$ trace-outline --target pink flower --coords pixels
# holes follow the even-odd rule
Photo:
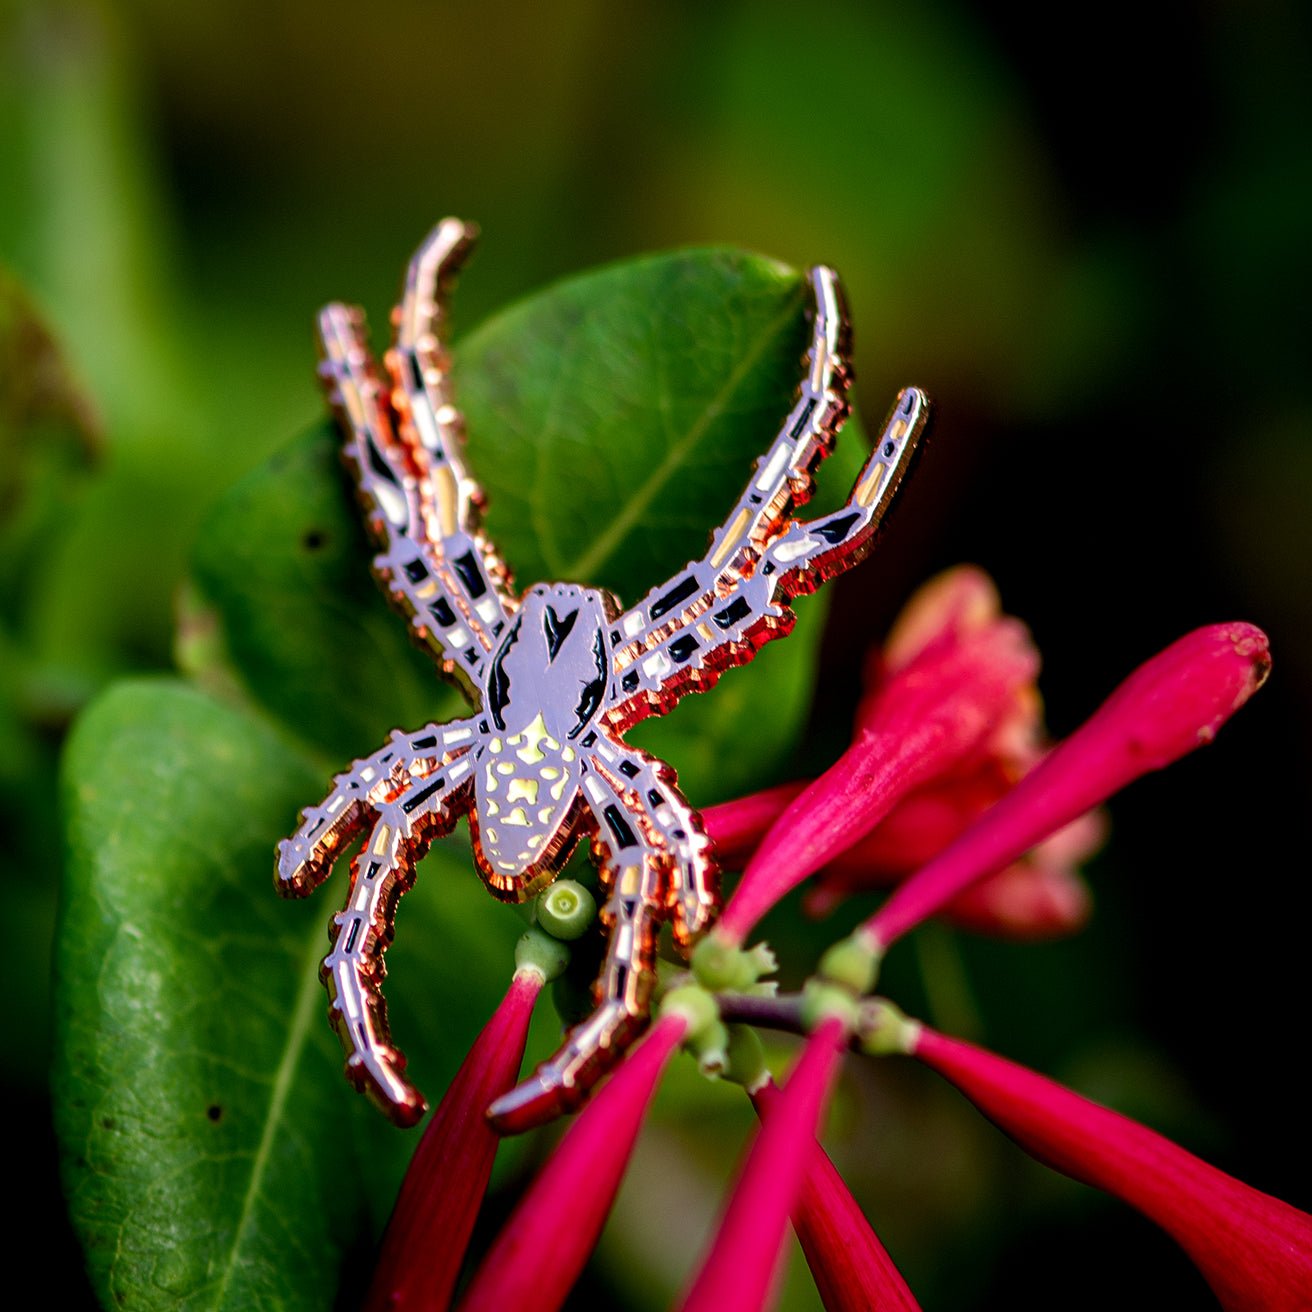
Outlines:
[[[1039,659],[1023,624],[1002,615],[994,586],[980,571],[961,567],[930,583],[909,605],[881,655],[872,662],[867,693],[858,709],[854,742],[828,771],[790,800],[758,845],[714,932],[723,942],[739,946],[763,914],[785,894],[868,834],[915,790],[953,771],[969,770],[996,753],[996,743],[1025,735],[1034,720],[1034,683]],[[735,810],[715,809],[706,816],[712,837],[730,826],[744,827],[744,805]]]
[[[621,1181],[649,1103],[664,1068],[682,1040],[687,1026],[686,1018],[676,1013],[662,1017],[578,1116],[491,1246],[460,1305],[460,1312],[553,1312],[563,1303],[594,1248]]]
[[[792,1213],[793,1224],[826,1312],[865,1312],[873,1306],[883,1312],[919,1312],[919,1305],[823,1148],[814,1144],[799,1196]],[[763,1117],[774,1114],[783,1095],[770,1080],[751,1094],[753,1104]]]
[[[1186,635],[1133,673],[1080,729],[1066,739],[951,845],[900,887],[858,933],[876,954],[984,878],[1010,865],[1036,844],[1061,829],[1142,774],[1159,769],[1205,743],[1263,682],[1271,666],[1266,636],[1249,624],[1235,623],[1207,627]]]
[[[774,1107],[770,1109],[749,1152],[709,1252],[680,1306],[682,1312],[755,1312],[766,1305],[777,1276],[788,1219],[814,1160],[816,1131],[846,1043],[846,1030],[841,1020],[831,1019],[822,1022],[810,1037]]]
[[[1312,1216],[1237,1181],[1146,1128],[1009,1061],[922,1027],[912,1041],[911,1054],[957,1086],[974,1104],[1031,1155],[1064,1174],[1118,1196],[1162,1227],[1186,1250],[1228,1312],[1283,1312],[1312,1307]]]
[[[396,1312],[447,1307],[487,1184],[499,1140],[484,1117],[487,1104],[514,1084],[521,1063],[529,1020],[544,979],[536,970],[517,971],[504,998],[474,1044],[426,1128],[406,1174],[389,1223],[365,1307],[366,1312]]]

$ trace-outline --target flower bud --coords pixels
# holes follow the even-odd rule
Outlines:
[[[517,971],[534,971],[542,976],[543,982],[550,982],[562,975],[570,959],[569,949],[561,942],[535,926],[526,931],[517,942],[515,950],[515,962]]]
[[[582,936],[595,921],[597,912],[596,902],[590,891],[577,881],[570,879],[559,879],[539,896],[537,904],[537,925],[557,940],[572,941]]]

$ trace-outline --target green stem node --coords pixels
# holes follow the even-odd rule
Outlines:
[[[894,1004],[882,998],[864,1000],[859,1006],[856,1024],[854,1028],[860,1050],[869,1055],[909,1054],[913,1051],[921,1028],[920,1023],[910,1019]]]
[[[833,984],[819,978],[811,978],[803,986],[801,1006],[801,1021],[808,1032],[815,1031],[824,1021],[834,1018],[840,1019],[849,1032],[855,1028],[858,1017],[858,1000],[850,988],[840,984]]]

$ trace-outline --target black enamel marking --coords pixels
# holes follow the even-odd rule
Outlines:
[[[585,747],[591,747],[597,742],[597,736],[595,731],[588,733],[584,738],[581,745]]]
[[[750,603],[743,597],[738,597],[722,610],[713,614],[714,621],[720,629],[727,630],[748,616],[750,612]]]
[[[456,622],[456,616],[447,600],[442,597],[431,604],[429,608],[430,612],[437,621],[440,627],[447,629],[453,627]]]
[[[504,663],[507,655],[514,645],[522,623],[522,613],[516,619],[510,634],[502,646],[492,666],[488,686],[491,714],[498,729],[505,729],[505,723],[502,714],[509,701],[510,691],[509,679],[504,670]]]
[[[593,651],[595,666],[595,676],[582,685],[583,689],[576,711],[576,724],[569,732],[568,737],[573,739],[585,729],[601,703],[607,675],[606,670],[605,647],[602,633],[599,629],[594,632]]]
[[[913,411],[915,403],[915,392],[908,392],[901,410],[902,413],[909,416]]]
[[[349,954],[354,951],[361,925],[361,923],[358,919],[352,921],[350,930],[345,947],[345,952]]]
[[[473,664],[478,650],[473,646],[469,646],[462,655],[466,663]]]
[[[610,636],[612,645],[617,646],[621,643],[621,636],[619,630],[615,630],[612,630]]]
[[[815,398],[808,398],[804,405],[801,413],[789,432],[790,438],[797,438],[809,423],[815,409],[817,402]]]
[[[377,475],[393,485],[397,485],[397,479],[395,475],[387,464],[373,441],[369,439],[367,443],[370,466]]]
[[[699,644],[696,638],[685,633],[670,643],[668,650],[670,657],[677,663],[682,663],[686,661],[698,650]]]
[[[544,616],[544,634],[547,641],[548,659],[553,661],[577,622],[579,612],[577,608],[562,618],[552,606],[546,606]]]
[[[655,620],[667,613],[681,602],[694,595],[699,591],[700,585],[695,575],[688,575],[665,594],[654,602],[650,608],[650,619]]]
[[[896,450],[895,442],[887,441],[883,449],[883,456],[890,459],[894,454]]]
[[[465,586],[471,598],[476,599],[486,593],[487,585],[474,554],[467,552],[453,561],[454,568]]]
[[[662,805],[664,800],[661,794],[656,789],[650,789],[647,796],[651,805],[656,806]]]
[[[444,779],[440,777],[434,780],[423,788],[412,794],[402,803],[402,809],[406,814],[410,814],[419,807],[435,793],[443,787]]]
[[[416,739],[412,740],[412,747],[419,749],[434,747],[438,744],[436,736],[430,735],[420,739]]]
[[[775,566],[773,562],[767,560],[762,567],[762,574],[766,576],[773,574],[775,571]]]
[[[366,880],[372,880],[378,873],[382,867],[382,862],[378,860],[372,860],[366,873]]]
[[[631,692],[637,689],[639,678],[639,673],[635,670],[631,670],[623,676],[621,686],[625,692]]]
[[[815,532],[831,544],[836,544],[844,540],[850,533],[855,524],[861,517],[859,512],[853,512],[847,515],[841,516],[829,523],[815,528]]]
[[[621,813],[618,805],[612,804],[603,810],[603,816],[617,843],[621,849],[636,846],[637,842],[633,831]]]
[[[686,839],[687,837],[686,831],[680,828],[672,830],[672,837],[681,841]]]
[[[504,621],[497,620],[492,630],[493,637],[499,636],[503,631],[505,627]]]
[[[325,822],[326,817],[321,816],[307,832],[306,837],[311,838],[315,835]]]
[[[620,772],[630,779],[635,778],[639,772],[639,768],[628,760],[622,760],[619,765]]]
[[[428,574],[427,568],[423,561],[416,557],[404,565],[405,574],[412,583],[420,583]]]

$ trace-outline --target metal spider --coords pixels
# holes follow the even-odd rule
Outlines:
[[[499,1131],[516,1132],[576,1107],[647,1022],[659,931],[667,919],[684,953],[719,912],[718,868],[698,814],[679,792],[671,766],[623,742],[629,727],[714,684],[726,669],[747,662],[766,641],[788,634],[795,619],[786,602],[863,559],[923,430],[929,406],[919,389],[903,390],[844,508],[811,522],[791,516],[812,495],[812,470],[827,455],[848,412],[848,328],[836,274],[821,266],[809,274],[815,297],[812,338],[794,406],[705,555],[627,610],[607,591],[569,583],[538,584],[518,597],[505,565],[479,525],[483,497],[461,458],[462,418],[454,406],[443,339],[446,294],[475,237],[471,227],[449,218],[432,230],[409,266],[384,379],[369,354],[361,310],[333,303],[320,313],[321,376],[347,439],[344,453],[380,551],[373,568],[421,642],[478,709],[467,719],[394,734],[385,747],[338,775],[326,800],[303,811],[296,834],[279,845],[275,885],[286,896],[306,896],[327,877],[338,854],[367,828],[322,971],[349,1078],[400,1125],[415,1124],[426,1108],[404,1076],[405,1056],[391,1044],[381,986],[398,897],[412,885],[416,861],[467,813],[477,872],[498,899],[523,902],[553,880],[581,839],[588,838],[607,893],[601,918],[609,937],[592,1016],[569,1032],[557,1054],[488,1110]]]

